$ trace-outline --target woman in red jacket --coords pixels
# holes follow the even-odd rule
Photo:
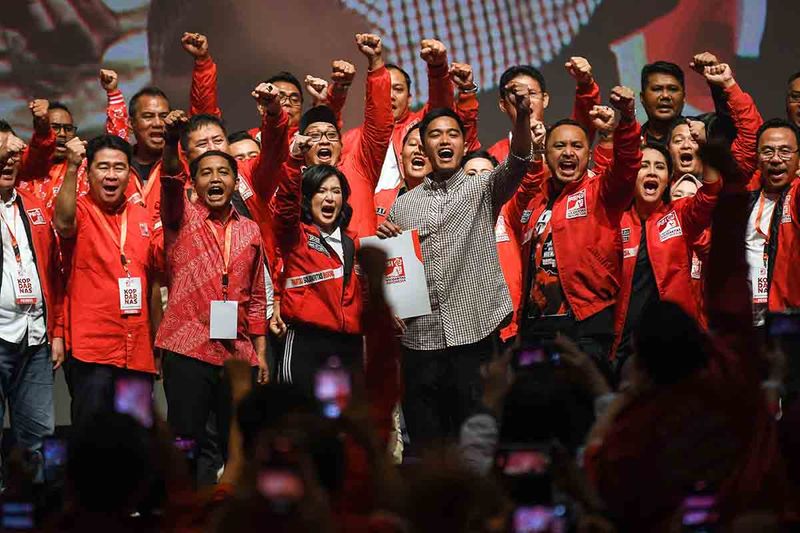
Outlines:
[[[360,317],[362,304],[360,282],[354,271],[356,245],[355,234],[347,230],[353,212],[348,202],[350,189],[344,174],[334,166],[322,164],[310,166],[301,174],[298,161],[292,158],[285,165],[286,179],[280,183],[275,198],[275,215],[274,234],[283,259],[281,315],[288,327],[279,377],[281,381],[295,384],[307,392],[313,392],[315,372],[331,356],[335,355],[350,369],[361,368],[362,344]]]
[[[664,146],[648,143],[643,149],[641,167],[637,177],[633,204],[623,215],[620,225],[623,250],[623,264],[620,290],[615,308],[616,358],[617,378],[621,377],[621,369],[632,350],[631,333],[636,326],[643,311],[652,301],[667,300],[677,303],[695,320],[699,320],[700,314],[692,285],[692,247],[702,236],[705,229],[709,227],[714,206],[721,187],[721,180],[715,177],[706,179],[695,196],[670,201],[668,186],[672,170],[672,161]]]

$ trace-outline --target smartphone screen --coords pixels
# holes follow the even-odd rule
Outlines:
[[[512,523],[514,533],[566,533],[567,529],[566,518],[566,509],[561,505],[551,507],[543,506],[528,506],[518,507],[514,512]]]
[[[556,366],[560,364],[560,354],[550,350],[547,346],[539,344],[531,344],[533,345],[524,346],[517,350],[512,361],[512,365],[515,370],[527,369],[539,365],[548,364]]]
[[[518,476],[531,474],[536,475],[543,475],[548,473],[550,465],[550,459],[548,455],[538,450],[510,450],[498,457],[498,465],[504,475],[513,476]]]
[[[189,461],[196,459],[196,443],[194,439],[182,437],[179,436],[174,438],[173,444],[174,448],[181,452]]]
[[[259,472],[257,480],[257,486],[260,493],[267,499],[274,502],[295,502],[300,500],[304,494],[304,484],[298,473],[288,468],[270,468],[268,467]]]
[[[4,530],[28,530],[34,528],[34,507],[32,502],[4,502],[2,505],[2,526]]]
[[[63,473],[67,459],[67,444],[65,440],[52,437],[45,437],[43,441],[42,453],[43,455],[45,481],[50,482],[58,480],[63,477]]]
[[[152,383],[146,379],[130,377],[125,377],[117,379],[115,386],[115,410],[120,413],[129,414],[145,427],[152,427],[153,421],[152,388]]]
[[[329,418],[338,418],[347,406],[349,402],[351,394],[351,386],[350,375],[345,369],[335,366],[335,363],[330,363],[318,371],[315,377],[315,392],[316,398],[323,404],[323,415]]]

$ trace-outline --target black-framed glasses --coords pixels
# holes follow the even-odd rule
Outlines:
[[[789,102],[794,103],[800,103],[800,92],[796,91],[790,91],[787,97]]]
[[[296,94],[290,94],[283,92],[279,92],[279,100],[281,104],[285,104],[287,102],[296,107],[302,105],[302,100],[300,95]]]
[[[764,161],[769,161],[774,157],[776,153],[781,160],[787,161],[791,159],[793,155],[799,151],[797,150],[792,150],[787,147],[781,147],[776,149],[772,147],[765,147],[760,149],[758,153],[760,159]]]
[[[68,124],[52,123],[51,121],[50,126],[56,133],[62,130],[67,134],[72,134],[76,132],[78,128],[74,125]]]
[[[320,132],[316,131],[308,134],[312,142],[318,142],[322,140],[323,136],[328,140],[332,142],[340,141],[340,136],[338,132],[333,130],[329,130],[324,132]]]

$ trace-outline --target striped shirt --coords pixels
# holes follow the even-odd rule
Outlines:
[[[511,198],[526,171],[527,165],[521,160],[511,156],[492,171],[469,178],[462,168],[444,182],[434,182],[427,176],[422,184],[397,199],[387,219],[406,230],[418,228],[432,314],[406,320],[407,330],[402,339],[403,345],[413,350],[436,350],[478,342],[492,333],[513,312],[510,297],[499,263],[495,242],[494,226],[500,207]]]

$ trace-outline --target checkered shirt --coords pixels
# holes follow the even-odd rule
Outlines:
[[[512,156],[493,170],[477,176],[469,176],[461,169],[443,183],[437,183],[426,177],[423,183],[397,199],[387,219],[406,230],[418,228],[432,314],[406,320],[407,330],[402,339],[403,346],[416,350],[435,350],[477,342],[491,334],[512,311],[510,296],[499,264],[495,241],[494,226],[500,207],[511,198],[526,171],[526,163]]]

